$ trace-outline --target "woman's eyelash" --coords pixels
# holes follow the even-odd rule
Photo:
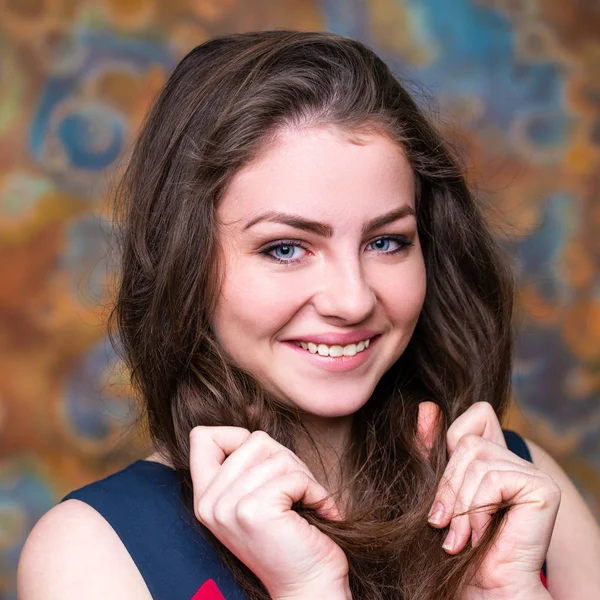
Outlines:
[[[380,241],[393,241],[398,243],[399,245],[397,249],[387,252],[383,251],[382,253],[388,255],[392,254],[396,254],[406,249],[407,247],[414,246],[414,243],[410,240],[403,236],[395,235],[390,235],[386,236],[382,236],[376,239],[369,243],[369,245],[373,244]]]
[[[282,264],[292,264],[298,262],[298,259],[285,260],[275,256],[271,253],[279,248],[293,248],[298,247],[307,250],[306,245],[298,240],[289,239],[287,240],[280,240],[262,249],[259,253],[270,259]],[[391,251],[382,251],[381,254],[388,255],[393,255],[405,250],[408,247],[415,244],[404,236],[390,235],[387,236],[382,236],[369,243],[370,245],[380,241],[390,241],[398,243],[398,248]]]
[[[298,261],[295,260],[284,260],[272,255],[271,252],[279,248],[288,247],[290,248],[299,247],[307,251],[306,245],[299,241],[290,239],[288,240],[281,240],[274,243],[260,250],[260,254],[265,256],[270,259],[282,264],[290,264]]]

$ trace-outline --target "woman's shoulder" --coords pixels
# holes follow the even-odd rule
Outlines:
[[[157,493],[149,494],[149,490],[158,490],[157,481],[162,482],[162,495],[169,489],[164,478],[172,478],[175,473],[153,455],[150,461],[137,461],[110,475],[73,491],[41,518],[30,533],[21,554],[18,570],[18,587],[20,600],[43,600],[48,597],[79,598],[84,588],[88,598],[128,598],[150,600],[151,594],[128,548],[129,537],[126,531],[119,530],[120,519],[131,519],[131,513],[143,509],[143,503],[157,502]]]
[[[111,598],[130,598],[136,600],[151,600],[151,595],[138,569],[121,540],[110,525],[94,508],[80,500],[70,499],[55,506],[40,519],[29,535],[21,554],[17,575],[18,596],[20,600],[44,600],[57,597],[67,600],[80,598],[83,590],[89,600]]]
[[[88,588],[93,588],[98,598],[128,598],[146,600],[152,598],[189,599],[206,584],[216,585],[232,599],[244,598],[220,558],[204,537],[183,502],[180,474],[162,460],[140,460],[103,479],[93,482],[70,493],[40,520],[31,533],[22,554],[18,577],[19,600],[44,600],[51,597],[78,598],[85,589],[87,598],[97,598],[87,593]],[[46,589],[54,591],[52,596],[44,595]]]

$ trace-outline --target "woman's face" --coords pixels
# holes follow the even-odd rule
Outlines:
[[[403,353],[414,330],[425,296],[425,269],[417,232],[413,173],[401,149],[387,138],[376,134],[361,136],[362,144],[353,143],[336,127],[281,131],[276,141],[259,158],[235,175],[218,209],[220,242],[224,259],[224,282],[212,324],[217,339],[235,360],[284,401],[315,417],[341,417],[350,415],[366,403],[381,377]]]

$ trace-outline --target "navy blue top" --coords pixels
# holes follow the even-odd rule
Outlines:
[[[204,583],[212,579],[226,600],[247,600],[245,596],[212,547],[192,524],[182,500],[179,474],[173,469],[157,462],[138,460],[119,472],[70,493],[63,500],[76,499],[87,503],[102,515],[113,528],[125,546],[141,574],[154,600],[217,600],[220,596],[205,586],[200,592]]]
[[[227,600],[246,600],[246,596],[235,582],[212,547],[193,525],[183,504],[179,476],[174,469],[159,463],[143,460],[138,460],[119,472],[70,493],[62,500],[75,499],[85,502],[101,514],[113,528],[127,549],[155,600],[216,600],[223,597]],[[504,435],[509,449],[522,458],[531,461],[530,451],[522,438],[514,432],[505,430]],[[217,591],[209,579],[217,585]]]

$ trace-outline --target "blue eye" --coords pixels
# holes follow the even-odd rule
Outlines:
[[[376,248],[378,250],[387,251],[389,248],[390,244],[390,240],[385,238],[382,238],[372,243]]]
[[[273,249],[274,250],[276,257],[284,259],[287,258],[291,258],[293,255],[294,246],[290,245],[281,245]]]
[[[387,236],[376,239],[368,245],[373,246],[375,250],[384,254],[395,254],[414,244],[411,241],[401,236]],[[390,250],[390,245],[396,244],[396,247]]]
[[[297,241],[293,240],[281,240],[267,247],[260,251],[260,254],[264,255],[270,259],[283,264],[291,264],[296,262],[300,259],[296,256],[298,253],[297,248],[306,249],[304,245]]]

